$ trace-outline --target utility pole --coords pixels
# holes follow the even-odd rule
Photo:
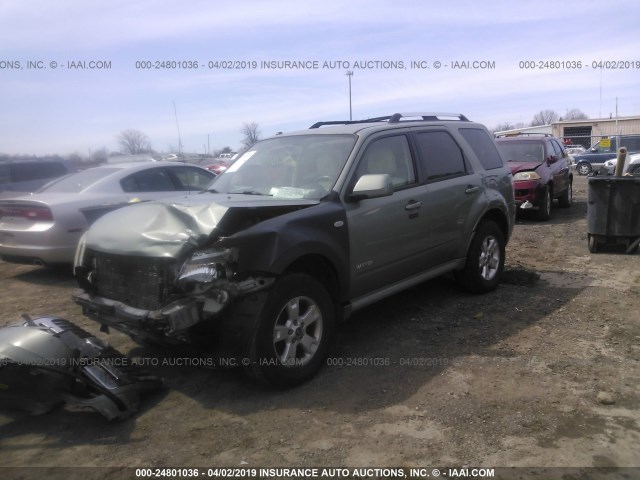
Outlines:
[[[182,151],[182,146],[180,130],[178,120],[177,111],[175,103],[175,101],[173,101],[174,112],[176,123],[178,135],[178,152],[180,156],[183,152]]]
[[[349,119],[351,122],[352,118],[352,97],[351,82],[351,78],[353,75],[353,71],[347,71],[346,75],[348,76],[349,86],[349,109],[350,115]]]

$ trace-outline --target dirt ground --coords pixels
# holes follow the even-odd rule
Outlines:
[[[109,422],[95,412],[66,407],[38,417],[0,411],[0,464],[4,466],[259,467],[486,466],[640,467],[640,256],[613,252],[590,254],[586,245],[587,179],[575,176],[574,205],[569,209],[554,208],[549,223],[520,217],[508,248],[504,281],[495,292],[480,296],[463,293],[447,278],[431,281],[363,310],[338,329],[328,363],[313,380],[293,390],[275,391],[252,383],[236,370],[210,370],[205,368],[158,366],[153,370],[165,378],[166,389],[144,398],[141,411],[127,421]],[[159,354],[137,346],[121,333],[102,334],[69,299],[74,283],[72,276],[39,268],[0,263],[0,326],[17,322],[21,313],[63,316],[108,341],[120,351],[140,356]]]

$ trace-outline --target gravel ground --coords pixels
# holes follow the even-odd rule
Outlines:
[[[363,310],[338,329],[328,363],[313,380],[292,390],[271,390],[247,381],[239,371],[160,365],[153,370],[165,378],[166,388],[145,398],[140,413],[125,421],[109,422],[96,413],[68,406],[40,416],[0,411],[0,465],[7,467],[40,466],[167,467],[312,467],[430,466],[539,467],[640,467],[640,298],[640,256],[611,251],[591,255],[586,247],[587,178],[575,176],[574,205],[569,209],[554,208],[549,223],[520,217],[508,246],[504,281],[494,293],[478,296],[460,292],[448,277],[430,281]],[[159,356],[161,352],[140,347],[121,334],[102,335],[69,299],[75,280],[64,272],[0,263],[0,326],[17,322],[21,313],[62,316],[105,339],[122,352],[139,356]]]

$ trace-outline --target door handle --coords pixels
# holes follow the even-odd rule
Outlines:
[[[410,211],[419,209],[422,206],[422,202],[418,201],[411,201],[405,206],[405,210]]]
[[[480,187],[478,186],[473,186],[469,185],[465,190],[466,195],[467,194],[471,194],[476,192],[480,190]]]

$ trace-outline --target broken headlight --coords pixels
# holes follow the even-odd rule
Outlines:
[[[226,279],[233,277],[237,260],[237,250],[233,248],[228,248],[224,249],[213,249],[194,252],[189,259],[185,261],[181,268],[177,278],[177,282],[182,285],[197,284],[209,284],[217,280]]]

